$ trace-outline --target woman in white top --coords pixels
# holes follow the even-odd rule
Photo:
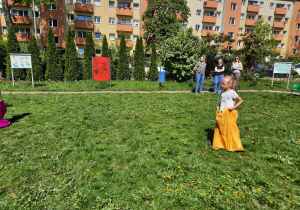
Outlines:
[[[235,81],[236,82],[235,89],[234,89],[237,93],[238,91],[238,86],[240,78],[240,71],[244,70],[243,69],[243,66],[239,56],[235,56],[235,58],[234,62],[233,62],[231,67],[232,71],[232,75],[231,75]]]

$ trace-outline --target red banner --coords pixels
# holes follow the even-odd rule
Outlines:
[[[109,68],[110,70],[109,63],[109,58],[105,57],[94,57],[93,60],[93,76],[95,81],[109,81],[110,79],[110,73]]]

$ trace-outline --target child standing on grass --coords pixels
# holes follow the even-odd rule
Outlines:
[[[229,151],[244,151],[240,138],[240,133],[236,123],[238,116],[238,111],[235,109],[243,103],[242,98],[233,90],[235,82],[232,76],[226,76],[222,79],[221,84],[223,90],[221,94],[221,100],[220,104],[217,108],[216,119],[216,123],[213,142],[212,148],[217,149],[225,149]],[[237,104],[235,104],[235,99],[239,100]]]

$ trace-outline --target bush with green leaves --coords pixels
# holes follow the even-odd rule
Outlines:
[[[157,58],[156,45],[155,43],[153,44],[152,45],[150,60],[150,66],[148,74],[148,79],[152,81],[157,81],[159,76],[158,70],[157,67],[158,67],[157,64]]]
[[[106,35],[104,35],[102,41],[102,47],[101,52],[102,50],[101,55],[103,57],[109,57],[109,49]]]
[[[130,78],[129,60],[128,51],[126,45],[125,36],[122,32],[121,38],[119,50],[119,56],[117,72],[117,79],[120,80],[129,80]]]
[[[36,37],[33,35],[32,34],[32,38],[29,42],[28,47],[28,53],[31,54],[32,67],[33,73],[33,78],[34,80],[43,81],[45,78],[44,72],[43,71],[41,59],[40,54],[40,48],[37,43]],[[31,78],[31,69],[27,69],[27,79],[30,80]]]
[[[83,75],[84,79],[90,79],[92,76],[92,57],[95,57],[95,49],[94,42],[93,38],[92,33],[87,33],[86,36],[86,38],[84,50],[84,70]]]
[[[146,75],[145,72],[145,63],[144,65],[145,57],[143,43],[142,37],[138,38],[137,37],[136,47],[134,53],[134,65],[133,76],[135,80],[145,80]]]
[[[74,81],[79,79],[80,73],[78,67],[78,63],[77,52],[76,48],[73,34],[71,28],[69,27],[68,29],[67,36],[65,54],[65,64],[64,79],[68,81]]]
[[[15,34],[15,26],[13,25],[11,25],[8,30],[7,39],[7,44],[6,48],[7,52],[6,57],[6,73],[4,76],[7,80],[11,80],[12,79],[11,66],[10,57],[9,53],[19,53],[20,51],[20,47],[19,43]],[[20,73],[21,69],[14,69],[14,77],[16,78]]]

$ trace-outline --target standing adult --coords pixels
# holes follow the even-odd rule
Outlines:
[[[216,93],[218,93],[220,89],[221,85],[221,80],[222,80],[224,76],[223,74],[225,70],[225,66],[223,64],[223,59],[221,58],[218,59],[218,63],[215,67],[215,71],[214,86],[214,90],[213,94]]]
[[[204,78],[205,78],[205,74],[206,66],[205,57],[203,56],[201,56],[199,60],[196,65],[195,64],[194,70],[196,73],[196,77],[195,92],[197,95],[198,91],[198,86],[200,82],[200,93],[203,94],[202,90]]]
[[[238,92],[238,86],[240,78],[240,71],[244,70],[243,69],[243,66],[239,56],[235,56],[234,62],[233,62],[231,67],[232,71],[232,75],[231,75],[234,79],[236,83],[235,87],[235,91]]]

